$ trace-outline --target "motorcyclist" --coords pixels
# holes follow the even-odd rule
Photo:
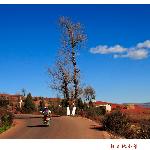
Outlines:
[[[51,111],[46,107],[45,106],[42,112],[44,116],[44,121],[48,116],[51,120]]]

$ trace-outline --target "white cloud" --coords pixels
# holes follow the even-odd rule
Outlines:
[[[150,40],[147,40],[142,43],[138,43],[135,47],[124,48],[123,46],[119,45],[117,45],[109,47],[106,45],[100,45],[90,49],[90,52],[94,54],[112,54],[114,58],[128,58],[138,60],[147,58],[149,56],[150,44]]]
[[[138,59],[144,59],[148,57],[148,51],[144,49],[139,49],[137,50],[131,50],[129,51],[125,54],[119,54],[121,55],[117,54],[113,55],[114,58],[125,58]]]
[[[123,46],[118,45],[112,46],[114,47],[109,47],[106,45],[100,45],[94,48],[91,48],[90,51],[92,53],[97,54],[95,53],[104,54],[117,53],[121,53],[127,50],[126,49],[126,48],[121,47]]]
[[[139,43],[137,44],[137,48],[150,48],[150,40],[147,40],[142,43]]]
[[[135,49],[137,50],[131,51],[128,52],[128,56],[129,58],[138,59],[144,59],[148,57],[148,50],[144,49],[137,49],[139,50]]]

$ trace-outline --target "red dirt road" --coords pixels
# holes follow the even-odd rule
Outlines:
[[[15,120],[16,124],[16,125],[7,131],[1,134],[0,135],[0,139],[109,139],[111,138],[109,134],[105,131],[102,130],[98,124],[92,121],[85,118],[77,117],[69,117],[65,116],[67,117],[52,117],[51,125],[48,127],[43,126],[42,123],[42,118],[35,118],[17,119]]]

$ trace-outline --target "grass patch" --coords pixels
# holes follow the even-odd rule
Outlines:
[[[0,134],[9,129],[11,126],[10,125],[8,126],[4,126],[0,127]]]

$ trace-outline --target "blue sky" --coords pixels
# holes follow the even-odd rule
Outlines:
[[[128,102],[150,102],[150,59],[149,55],[150,45],[150,19],[150,5],[0,5],[0,71],[0,92],[15,94],[24,88],[35,96],[43,96],[54,97],[55,93],[48,88],[49,78],[48,80],[47,68],[54,63],[56,52],[60,46],[60,33],[57,24],[58,18],[61,16],[68,16],[75,22],[79,21],[84,25],[88,40],[85,48],[80,51],[80,55],[78,57],[78,65],[81,69],[81,73],[83,82],[88,85],[92,85],[96,91],[96,99],[119,103]]]

